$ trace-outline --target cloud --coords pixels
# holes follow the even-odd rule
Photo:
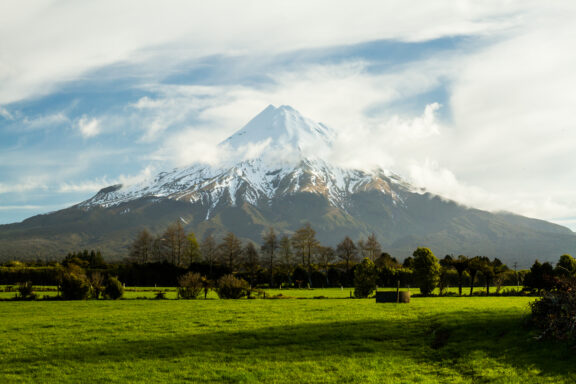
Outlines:
[[[7,120],[14,120],[14,118],[13,116],[7,109],[0,106],[0,116]]]
[[[66,3],[39,0],[18,4],[12,2],[0,4],[0,44],[3,48],[0,64],[0,105],[51,92],[59,84],[76,79],[89,71],[120,62],[147,63],[152,61],[168,70],[171,65],[211,55],[220,55],[286,52],[306,48],[352,44],[373,40],[389,39],[407,41],[422,41],[448,36],[488,34],[496,33],[515,25],[514,19],[502,17],[524,11],[525,2],[512,1],[505,4],[476,4],[471,1],[439,1],[426,3],[368,0],[361,5],[343,2],[336,7],[332,1],[324,0],[309,2],[259,1],[235,2],[216,0],[208,2],[172,1],[169,7],[151,1],[122,1],[74,2]],[[102,28],[101,20],[106,20],[106,28]]]
[[[112,180],[106,177],[78,182],[66,182],[60,183],[57,189],[57,193],[97,193],[99,190],[108,186],[119,184],[128,185],[134,185],[151,178],[158,171],[151,166],[145,167],[139,172],[133,175],[126,175],[122,174]]]
[[[96,136],[101,133],[101,128],[99,119],[94,118],[90,118],[85,115],[78,120],[77,126],[80,132],[84,138],[90,138]]]
[[[34,178],[26,178],[18,182],[8,184],[6,183],[0,183],[0,193],[18,193],[30,191],[35,190],[43,190],[47,189],[47,184],[42,180],[38,180]]]
[[[2,205],[4,206],[0,206],[0,211],[24,210],[28,210],[37,211],[42,209],[46,207],[44,207],[39,205]]]

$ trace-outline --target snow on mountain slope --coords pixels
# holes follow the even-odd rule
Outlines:
[[[403,204],[400,192],[412,189],[395,174],[379,169],[371,172],[334,167],[322,159],[330,150],[336,135],[330,128],[306,118],[289,106],[274,107],[270,105],[241,129],[219,144],[232,154],[223,166],[214,167],[198,164],[158,174],[154,179],[134,185],[106,187],[90,199],[79,205],[85,208],[96,206],[109,207],[140,198],[167,198],[201,203],[209,206],[208,215],[221,201],[234,206],[242,202],[254,205],[269,203],[271,199],[299,192],[315,193],[325,196],[332,205],[345,209],[347,200],[351,194],[363,191],[376,190],[390,196],[394,204]]]

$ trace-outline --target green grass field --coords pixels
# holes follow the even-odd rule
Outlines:
[[[349,383],[483,383],[572,383],[576,381],[574,352],[565,344],[535,341],[532,332],[524,326],[529,309],[527,305],[534,298],[514,297],[499,297],[445,298],[414,298],[410,304],[376,304],[373,299],[353,300],[137,300],[62,302],[58,301],[0,302],[0,383],[82,383],[182,382]]]

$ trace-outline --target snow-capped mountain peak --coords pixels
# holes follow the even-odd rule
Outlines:
[[[292,107],[285,105],[278,107],[270,105],[251,120],[242,128],[219,144],[223,147],[227,147],[232,153],[243,155],[247,149],[260,146],[261,152],[273,152],[273,158],[278,158],[279,154],[283,158],[291,157],[299,161],[304,157],[320,157],[329,152],[330,148],[336,137],[336,133],[328,127],[320,123],[315,122],[303,116]]]
[[[236,206],[241,202],[256,206],[269,204],[272,199],[280,198],[297,193],[312,193],[324,196],[333,205],[345,210],[351,195],[363,191],[376,190],[390,197],[393,204],[402,203],[401,191],[411,188],[392,173],[380,169],[372,172],[336,167],[330,164],[324,155],[328,154],[335,139],[335,132],[326,126],[308,119],[290,106],[277,107],[270,105],[239,130],[219,144],[233,154],[232,158],[217,167],[198,164],[158,174],[154,179],[136,185],[116,186],[105,188],[79,206],[88,208],[98,206],[110,207],[141,198],[184,200],[194,204],[201,204],[207,208],[207,219],[216,207],[222,204]]]

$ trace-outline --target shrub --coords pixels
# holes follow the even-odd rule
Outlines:
[[[186,299],[196,299],[204,288],[204,282],[200,274],[192,272],[189,272],[184,275],[178,278],[178,282],[179,286],[178,291],[179,297]]]
[[[91,292],[90,296],[95,299],[101,298],[99,297],[104,294],[105,286],[104,282],[105,282],[104,276],[99,272],[96,271],[91,273],[89,278],[89,282],[91,286]]]
[[[239,279],[230,274],[222,277],[218,280],[217,289],[216,289],[218,296],[222,299],[239,299],[245,296],[247,296],[250,290],[249,284],[243,279]]]
[[[354,296],[358,298],[365,298],[369,296],[373,293],[376,288],[376,283],[378,275],[375,265],[370,259],[366,258],[355,268],[354,275]]]
[[[158,300],[162,300],[166,299],[166,295],[165,292],[161,291],[157,291],[155,294],[155,299]]]
[[[30,300],[32,300],[36,298],[36,296],[33,291],[33,286],[31,282],[27,282],[23,283],[19,283],[17,289],[19,293],[21,299]]]
[[[59,287],[63,298],[67,300],[80,300],[87,299],[90,293],[91,285],[82,268],[76,265],[72,264],[62,271],[59,280]]]
[[[562,340],[572,339],[576,339],[576,278],[556,280],[556,289],[548,292],[540,299],[530,304],[532,312],[531,319],[534,325],[543,330],[540,338],[550,337]]]
[[[111,299],[115,300],[121,298],[124,293],[124,288],[121,282],[115,277],[109,277],[106,282],[104,289],[104,293],[105,297]]]

